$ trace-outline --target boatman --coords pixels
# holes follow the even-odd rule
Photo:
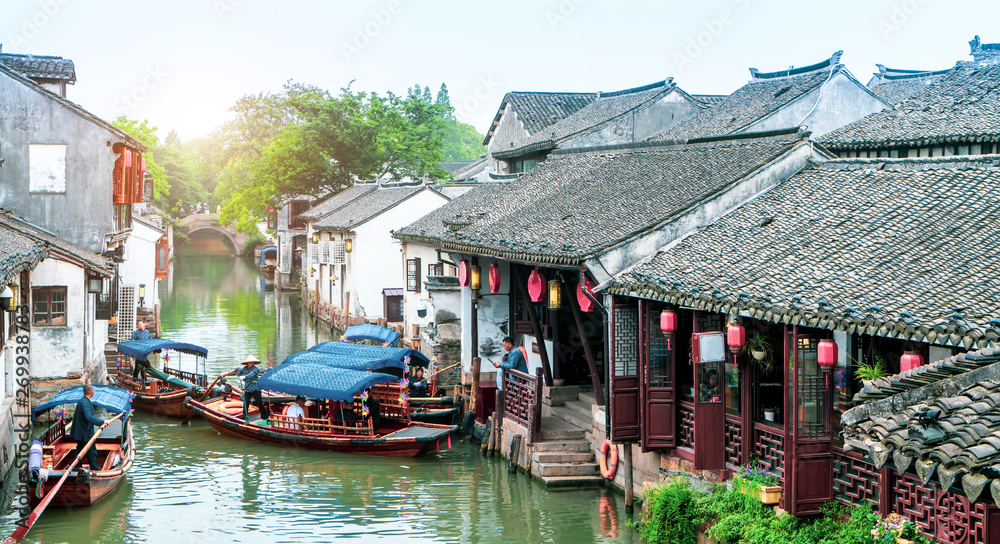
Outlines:
[[[131,340],[143,340],[151,338],[150,332],[146,328],[145,320],[139,320],[137,325],[138,329],[134,330],[131,336]],[[137,380],[141,371],[143,376],[143,382],[146,375],[145,370],[150,366],[148,361],[144,361],[134,360],[132,377]]]
[[[245,422],[249,425],[248,412],[250,400],[253,399],[260,412],[265,425],[270,425],[270,415],[263,401],[261,393],[257,386],[257,380],[262,371],[255,365],[261,362],[253,355],[248,355],[246,359],[242,362],[242,367],[234,370],[226,374],[226,376],[233,375],[244,377],[243,398],[243,417]]]
[[[150,331],[146,330],[146,324],[145,320],[139,320],[137,325],[137,329],[133,331],[131,338],[132,341],[139,340],[151,339]]]
[[[514,369],[527,374],[528,372],[524,348],[522,347],[515,349],[513,341],[510,337],[505,337],[502,342],[504,348],[508,353],[504,355],[502,362],[493,362],[494,368],[501,369],[497,374],[497,386],[498,390],[502,389],[503,373],[502,369]]]
[[[91,400],[95,391],[93,385],[88,384],[84,386],[84,395],[76,405],[70,437],[78,443],[72,453],[74,459],[94,435],[94,426],[102,426],[105,422],[95,416]],[[86,452],[86,457],[90,470],[100,470],[96,446],[91,448]]]

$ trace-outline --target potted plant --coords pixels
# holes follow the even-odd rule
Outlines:
[[[765,505],[778,504],[782,494],[782,489],[779,478],[760,464],[759,460],[754,459],[746,465],[741,467],[733,481],[734,488],[751,497],[759,499]]]
[[[886,517],[877,521],[871,532],[876,544],[913,544],[918,540],[923,540],[919,532],[915,523],[907,520],[897,513],[892,513]]]
[[[872,381],[880,379],[887,375],[887,367],[885,362],[881,355],[875,354],[871,363],[859,361],[857,359],[851,358],[853,364],[856,370],[856,376],[863,381]]]
[[[773,422],[776,421],[776,412],[775,408],[771,407],[763,408],[763,416],[765,421]]]
[[[759,331],[755,331],[746,342],[743,348],[744,353],[752,357],[754,361],[760,369],[762,373],[769,373],[773,367],[773,349],[768,338]]]

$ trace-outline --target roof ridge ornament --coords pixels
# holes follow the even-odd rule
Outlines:
[[[979,35],[975,35],[973,39],[968,42],[970,46],[970,54],[973,58],[975,62],[991,61],[1000,62],[1000,43],[982,43]]]
[[[789,67],[789,69],[775,72],[761,72],[756,68],[749,68],[752,77],[752,81],[758,80],[771,79],[802,75],[827,69],[833,69],[840,66],[840,61],[843,54],[843,50],[839,50],[829,58],[819,63],[798,68]]]

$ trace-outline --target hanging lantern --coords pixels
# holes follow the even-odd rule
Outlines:
[[[745,328],[737,322],[731,322],[728,326],[726,332],[727,345],[729,348],[731,353],[735,355],[741,351],[745,343]]]
[[[489,269],[489,280],[490,292],[494,294],[498,293],[500,289],[501,283],[501,274],[499,266],[495,263],[491,263]]]
[[[819,340],[817,348],[817,359],[822,371],[828,373],[838,364],[838,346],[835,341],[829,339]]]
[[[132,152],[127,149],[123,153],[123,162],[125,168],[132,168]]]
[[[528,279],[528,290],[529,296],[532,302],[541,302],[544,298],[546,281],[543,275],[536,270],[532,270]]]
[[[470,270],[469,272],[470,265],[468,260],[464,259],[459,261],[458,271],[459,285],[463,287],[469,286],[470,278]]]
[[[562,295],[561,282],[557,280],[550,280],[548,283],[548,309],[557,310],[562,307]]]
[[[675,333],[678,327],[678,316],[676,312],[671,309],[662,309],[660,316],[660,328],[663,333],[669,336]]]
[[[345,253],[351,253],[353,248],[353,244],[352,239],[346,239],[345,242]]]
[[[907,351],[901,356],[900,363],[900,372],[905,372],[923,365],[924,361],[922,355],[914,351]]]
[[[481,268],[477,265],[472,265],[469,269],[469,285],[470,289],[477,291],[481,289]]]
[[[583,312],[593,312],[595,307],[593,300],[584,293],[586,292],[593,296],[592,288],[593,286],[589,278],[582,274],[582,278],[578,285],[577,293],[576,293],[578,302],[580,307]]]
[[[313,232],[312,235],[312,243],[314,244],[318,244],[319,240],[319,233],[317,232]]]
[[[147,169],[146,166],[146,160],[145,156],[142,156],[140,160],[139,166],[139,170],[144,173],[145,173]]]

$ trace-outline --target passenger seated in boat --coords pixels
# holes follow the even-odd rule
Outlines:
[[[336,401],[331,401],[331,410],[328,414],[328,419],[332,421],[357,421],[361,419],[359,415],[349,406],[345,409],[344,402]]]
[[[296,420],[301,421],[301,419],[305,418],[305,410],[304,412],[305,399],[301,396],[297,396],[294,404],[289,405],[284,414],[290,420]],[[300,430],[300,424],[292,423],[288,425],[288,429],[296,430]]]
[[[369,395],[367,401],[367,405],[369,409],[369,416],[371,419],[373,429],[378,428],[381,421],[381,417],[379,412],[380,408],[380,404],[374,395]]]
[[[414,369],[409,390],[409,394],[414,397],[427,397],[428,389],[427,379],[424,378],[423,367],[418,366]]]

